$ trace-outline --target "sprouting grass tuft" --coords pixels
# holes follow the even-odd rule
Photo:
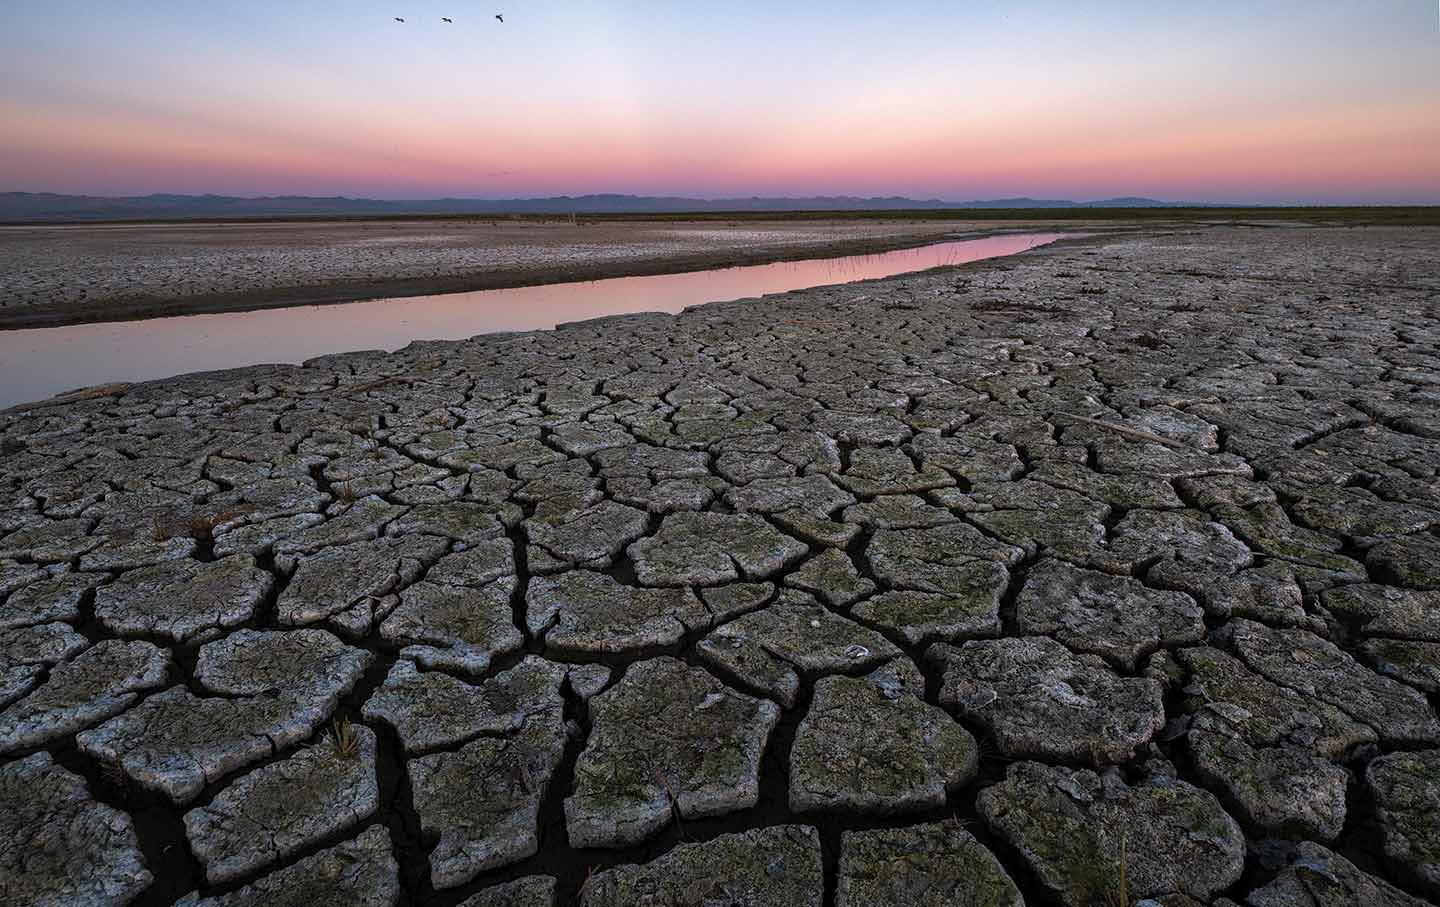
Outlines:
[[[361,745],[359,736],[348,718],[340,718],[332,722],[329,734],[332,747],[340,758],[347,760],[352,760],[358,757]]]

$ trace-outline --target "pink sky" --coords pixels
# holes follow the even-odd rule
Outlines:
[[[0,191],[358,195],[381,197],[508,196],[618,192],[714,196],[844,194],[962,199],[1013,196],[1096,198],[1122,194],[1202,201],[1440,203],[1440,30],[1434,3],[1387,0],[1322,4],[1213,2],[1200,7],[1118,1],[1081,14],[1073,4],[1034,2],[830,7],[826,17],[759,3],[728,6],[723,19],[662,4],[529,5],[510,12],[503,27],[480,17],[441,28],[438,16],[456,4],[398,0],[409,11],[403,28],[388,16],[397,4],[357,0],[340,16],[328,4],[216,3],[200,11],[158,1],[127,7],[74,0],[18,0],[1,32]]]

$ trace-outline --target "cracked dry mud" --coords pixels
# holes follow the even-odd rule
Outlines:
[[[0,412],[0,903],[7,905],[310,905],[828,907],[1119,903],[1121,877],[1133,907],[1415,905],[1440,899],[1440,230],[1215,229],[1075,241],[975,266],[564,327],[188,376]]]

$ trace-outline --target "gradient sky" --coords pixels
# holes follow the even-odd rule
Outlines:
[[[947,198],[1144,196],[1195,201],[1440,203],[1440,11],[1435,0],[958,0],[931,3],[665,2],[513,3],[501,0],[0,0],[0,189],[101,194],[186,193],[500,197],[601,192],[714,196],[848,194]]]

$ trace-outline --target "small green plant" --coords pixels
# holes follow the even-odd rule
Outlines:
[[[332,722],[329,735],[333,749],[340,758],[347,760],[352,760],[358,757],[361,745],[360,738],[358,734],[348,718],[340,718]]]
[[[347,505],[353,503],[357,497],[356,490],[351,482],[345,481],[333,485],[332,489],[336,502]]]

